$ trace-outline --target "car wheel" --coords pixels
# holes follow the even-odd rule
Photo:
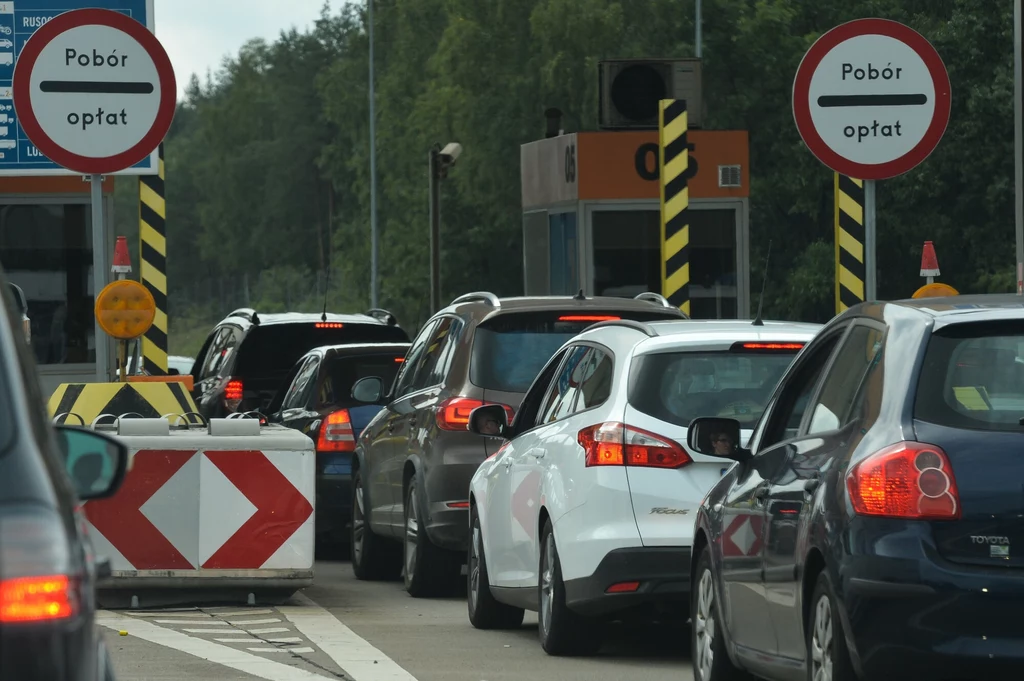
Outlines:
[[[706,545],[701,552],[693,578],[691,590],[691,656],[695,681],[754,681],[752,676],[734,666],[725,648],[725,643],[722,633],[722,621],[718,604],[717,591],[711,567],[710,549]]]
[[[420,522],[421,508],[417,481],[414,477],[408,484],[405,497],[404,512],[405,524],[403,544],[404,581],[407,592],[412,596],[417,598],[441,595],[455,585],[461,568],[461,561],[458,554],[442,549],[433,544]]]
[[[467,596],[469,618],[474,627],[480,629],[511,629],[520,627],[524,618],[524,610],[504,604],[496,600],[490,590],[480,522],[474,505],[470,511],[471,534],[467,570]]]
[[[809,614],[809,626],[807,630],[808,660],[808,681],[855,681],[856,677],[850,659],[843,628],[829,579],[824,571],[818,576]]]
[[[538,589],[539,593],[538,631],[542,647],[549,655],[591,655],[597,652],[602,644],[601,630],[595,621],[570,610],[566,604],[565,587],[551,522],[546,520],[541,537]]]
[[[351,562],[354,574],[359,580],[382,580],[397,578],[401,565],[396,544],[373,533],[368,520],[368,500],[360,471],[356,469],[353,479],[351,536],[350,540]]]

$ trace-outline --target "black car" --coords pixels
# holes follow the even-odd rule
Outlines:
[[[390,385],[404,360],[409,343],[361,343],[314,348],[299,360],[285,378],[283,386],[268,408],[270,421],[301,431],[316,443],[316,515],[315,524],[318,542],[322,537],[342,546],[348,546],[352,499],[351,492],[352,459],[356,441],[363,429],[381,409],[380,405],[367,405],[352,398],[353,385],[359,380],[369,376],[380,377]]]
[[[819,679],[881,681],[905,679],[998,681],[1024,678],[1024,442],[1024,299],[1016,296],[965,297],[860,304],[831,321],[799,355],[781,381],[745,449],[733,449],[734,464],[705,499],[696,517],[691,611],[694,677],[699,681],[721,681],[761,677],[774,680]],[[713,442],[727,436],[737,443],[739,424],[726,418],[702,418],[691,424],[687,444],[696,451],[716,456]]]
[[[295,313],[260,314],[249,308],[234,311],[212,330],[196,358],[192,371],[194,384],[193,396],[200,413],[207,418],[223,417],[235,412],[259,411],[266,416],[270,405],[288,372],[300,358],[313,348],[328,345],[382,342],[409,342],[408,334],[398,326],[394,316],[384,310],[372,310],[364,315],[317,314]]]
[[[0,679],[23,681],[104,681],[114,678],[106,648],[95,627],[95,584],[109,569],[109,564],[96,558],[86,532],[86,524],[79,500],[104,498],[114,493],[124,478],[128,450],[110,437],[85,429],[51,425],[45,413],[34,365],[26,344],[19,311],[7,286],[3,286],[3,302],[0,306]]]

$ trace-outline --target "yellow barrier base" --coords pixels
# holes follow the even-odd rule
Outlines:
[[[146,418],[158,418],[167,414],[181,414],[198,411],[192,397],[181,382],[134,382],[130,383],[79,383],[61,384],[51,396],[48,402],[48,410],[51,418],[61,414],[75,414],[88,426],[100,414],[109,414],[117,417],[129,413]],[[76,424],[77,419],[70,418],[68,425]]]

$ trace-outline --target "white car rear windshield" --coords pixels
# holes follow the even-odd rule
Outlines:
[[[941,330],[930,338],[918,384],[915,407],[915,418],[932,423],[959,428],[979,430],[1020,432],[1024,411],[1024,322],[960,324]]]
[[[763,351],[689,352],[684,351],[643,355],[634,359],[630,374],[628,401],[637,410],[666,422],[686,427],[694,418],[713,416],[737,419],[743,428],[751,428],[760,417],[778,382],[796,355],[797,349]]]

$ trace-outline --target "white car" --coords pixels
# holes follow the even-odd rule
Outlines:
[[[687,613],[694,517],[704,496],[732,464],[685,449],[687,426],[693,417],[716,414],[740,420],[746,440],[783,372],[821,326],[800,323],[689,320],[645,323],[616,320],[597,324],[562,346],[536,378],[511,425],[506,425],[502,406],[480,406],[471,414],[470,429],[485,436],[499,431],[509,441],[477,469],[470,486],[469,617],[475,628],[518,628],[526,610],[538,611],[541,646],[550,654],[589,654],[601,646],[601,620],[662,609]]]

